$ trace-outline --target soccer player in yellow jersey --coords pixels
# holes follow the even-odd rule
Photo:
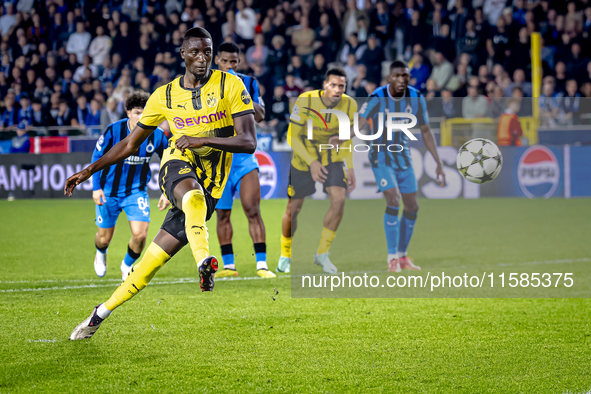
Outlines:
[[[339,133],[339,123],[336,115],[321,115],[321,109],[341,110],[353,122],[353,115],[357,110],[357,103],[350,97],[344,94],[347,82],[345,73],[342,69],[334,68],[326,71],[324,89],[305,92],[298,97],[292,111],[288,133],[288,139],[293,150],[288,191],[288,204],[282,220],[281,255],[276,272],[289,272],[291,261],[291,241],[297,225],[297,217],[302,207],[305,197],[315,194],[315,182],[322,183],[330,201],[330,207],[324,218],[319,247],[314,258],[315,264],[320,265],[324,272],[334,274],[337,270],[328,257],[328,252],[343,215],[347,188],[351,192],[355,187],[355,181],[351,145],[351,140],[346,141],[338,151],[333,149],[320,149],[320,144],[329,144],[329,139]],[[307,123],[310,118],[323,116],[323,122],[313,122],[313,140],[307,139]]]
[[[218,266],[216,258],[209,255],[208,232],[205,221],[210,218],[223,191],[232,163],[232,153],[253,153],[256,148],[256,138],[252,100],[240,79],[233,75],[210,69],[213,54],[211,35],[204,29],[196,27],[186,31],[180,51],[181,57],[185,61],[186,71],[183,76],[157,89],[150,97],[138,124],[124,140],[117,144],[100,159],[66,181],[65,194],[71,196],[75,187],[85,181],[93,174],[131,155],[162,121],[167,119],[173,135],[162,158],[159,179],[161,189],[172,205],[159,232],[151,243],[139,264],[135,265],[127,278],[105,303],[98,305],[87,319],[77,326],[70,336],[71,340],[90,338],[114,309],[130,299],[146,286],[160,268],[185,245],[189,244],[198,267],[201,291],[212,291]]]

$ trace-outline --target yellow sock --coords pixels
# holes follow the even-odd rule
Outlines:
[[[291,258],[291,249],[292,237],[285,237],[281,234],[281,257]]]
[[[321,233],[321,238],[317,253],[319,254],[323,254],[328,253],[328,252],[333,241],[336,235],[337,234],[333,231],[326,228],[323,228],[322,232]]]
[[[206,225],[207,206],[203,192],[199,190],[193,190],[185,194],[182,201],[182,209],[185,215],[185,223],[186,235],[196,263],[198,263],[203,259],[209,255],[208,232]]]
[[[117,307],[130,299],[141,290],[146,287],[156,273],[171,257],[159,246],[152,242],[147,249],[141,261],[136,265],[132,269],[126,280],[119,286],[109,299],[104,304],[106,308],[112,311]]]

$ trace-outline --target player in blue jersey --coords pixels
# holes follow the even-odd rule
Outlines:
[[[222,196],[216,207],[217,221],[217,233],[220,244],[224,267],[216,273],[216,277],[239,276],[236,268],[232,243],[233,230],[230,218],[235,193],[239,193],[243,209],[247,217],[249,225],[249,232],[253,241],[256,260],[257,274],[264,278],[272,278],[276,276],[273,272],[269,271],[267,264],[266,251],[265,228],[260,211],[260,188],[258,172],[259,168],[257,160],[254,154],[234,154],[231,171]],[[241,79],[252,98],[255,112],[254,118],[257,123],[263,120],[265,116],[265,108],[260,94],[257,80],[253,77],[237,73],[233,70],[239,65],[239,47],[233,43],[224,43],[219,46],[215,60],[219,70],[234,74]]]
[[[394,141],[387,141],[387,134],[384,129],[381,139],[372,144],[369,154],[370,163],[377,183],[379,192],[383,192],[387,205],[383,220],[388,250],[388,272],[399,272],[403,269],[420,270],[407,255],[408,246],[414,230],[418,210],[417,193],[418,188],[408,144],[409,137],[400,130],[393,133]],[[360,110],[359,126],[360,130],[371,118],[375,129],[379,114],[388,112],[411,113],[416,116],[425,146],[437,163],[436,174],[440,186],[445,186],[445,176],[442,164],[438,154],[435,138],[429,126],[429,118],[425,99],[417,89],[408,86],[410,75],[409,67],[403,61],[394,61],[390,66],[388,84],[375,90]],[[382,147],[390,144],[399,144],[404,148],[401,152],[393,153]],[[399,221],[399,216],[400,196],[405,208]],[[409,118],[402,118],[394,121],[406,122]],[[385,144],[380,148],[379,144]]]
[[[161,158],[164,150],[168,144],[167,138],[161,129],[156,128],[152,134],[144,141],[137,152],[123,161],[93,175],[93,199],[96,204],[96,223],[98,230],[95,239],[96,253],[94,263],[96,274],[100,277],[105,275],[107,267],[107,249],[113,236],[116,222],[121,211],[125,211],[132,233],[132,237],[128,245],[127,252],[121,264],[121,270],[124,281],[131,268],[140,255],[145,245],[150,219],[150,209],[147,191],[147,184],[151,176],[149,163],[152,156],[155,152]],[[126,99],[125,106],[128,118],[110,124],[99,138],[92,157],[92,162],[96,161],[106,153],[116,144],[125,138],[136,125],[141,117],[150,94],[137,90]],[[163,210],[170,204],[165,197],[161,196],[158,206]]]

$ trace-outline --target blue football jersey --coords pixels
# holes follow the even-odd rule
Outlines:
[[[373,122],[374,134],[377,129],[378,116],[379,112],[384,113],[384,124],[387,119],[386,112],[407,113],[411,113],[417,117],[417,126],[429,124],[429,119],[426,102],[424,96],[416,89],[412,87],[408,87],[402,98],[394,98],[389,95],[389,84],[375,90],[361,108],[360,112],[360,116],[366,119],[372,119]],[[372,145],[369,153],[369,157],[372,167],[387,166],[392,167],[397,170],[406,170],[412,166],[410,151],[408,145],[409,137],[402,131],[394,131],[392,141],[388,141],[385,123],[382,135],[378,140],[373,141],[373,144],[385,144],[378,149]],[[403,151],[395,153],[388,151],[385,147],[392,144],[398,144],[403,147]],[[408,118],[395,119],[394,122],[399,121],[401,122],[408,121]]]
[[[258,82],[255,77],[248,76],[240,73],[236,73],[234,70],[230,70],[229,72],[239,77],[243,82],[254,103],[264,106],[264,102],[260,96],[260,92]],[[244,160],[248,159],[253,154],[239,153],[233,153],[233,166],[237,166],[241,164]]]
[[[160,128],[156,128],[152,134],[144,141],[137,152],[127,158],[122,162],[96,173],[93,176],[93,190],[103,189],[106,196],[115,197],[126,197],[138,191],[145,191],[151,175],[149,163],[152,156],[155,152],[161,159],[164,149],[168,146],[168,141],[164,133]],[[112,148],[116,144],[125,138],[130,132],[127,118],[113,123],[108,126],[98,140],[92,156],[92,162],[96,161]]]

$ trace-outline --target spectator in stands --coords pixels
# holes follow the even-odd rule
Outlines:
[[[309,81],[309,85],[315,89],[323,89],[323,85],[325,74],[327,70],[324,57],[321,53],[317,53],[314,58],[314,63],[312,68],[309,73],[310,76]]]
[[[557,122],[557,118],[559,114],[559,101],[554,92],[554,79],[550,77],[544,81],[542,89],[542,94],[539,99],[540,113],[540,117],[543,124],[549,126],[555,126]]]
[[[19,100],[20,108],[17,114],[17,122],[26,121],[29,126],[32,122],[32,111],[30,99],[26,93],[22,93]]]
[[[78,124],[75,118],[75,113],[71,110],[69,105],[66,100],[61,100],[59,103],[59,108],[57,113],[50,113],[52,117],[52,121],[53,125],[58,126],[73,126]]]
[[[504,113],[506,109],[507,103],[503,89],[491,81],[486,90],[488,96],[491,97],[490,113],[492,118],[498,118]]]
[[[9,90],[8,94],[4,97],[4,111],[1,117],[2,127],[6,130],[14,130],[18,122],[17,117],[18,110],[15,105],[15,94]]]
[[[510,54],[509,45],[509,35],[505,25],[505,22],[503,18],[499,18],[496,22],[496,28],[491,28],[486,45],[489,57],[496,63],[503,65]]]
[[[525,77],[525,72],[521,69],[516,69],[513,74],[513,82],[508,85],[504,90],[505,96],[511,96],[514,88],[517,87],[521,88],[526,96],[531,97],[532,93],[532,85],[530,82],[526,82]]]
[[[347,63],[344,68],[343,68],[347,76],[347,81],[348,81],[346,90],[346,94],[351,96],[355,94],[352,88],[352,81],[356,78],[357,74],[358,65],[354,54],[349,54],[347,58]]]
[[[337,34],[334,27],[330,24],[330,19],[329,14],[325,12],[320,16],[319,23],[320,24],[316,29],[316,42],[319,47],[316,51],[320,51],[325,59],[334,59],[337,51]]]
[[[44,107],[42,101],[38,98],[34,98],[32,102],[32,125],[35,127],[46,127],[50,126],[50,118],[49,113]]]
[[[279,80],[284,79],[285,75],[285,65],[288,61],[288,52],[286,47],[285,49],[285,39],[279,35],[275,35],[272,39],[272,46],[269,52],[269,56],[267,58],[267,66],[274,78],[273,83],[277,83]]]
[[[514,87],[512,92],[512,96],[515,100],[519,102],[520,106],[519,112],[517,114],[521,117],[525,116],[530,117],[532,116],[532,102],[531,98],[524,98],[524,94],[521,87]]]
[[[561,109],[564,114],[564,124],[571,125],[576,124],[580,124],[580,116],[581,96],[578,92],[578,85],[576,79],[569,79],[566,84],[566,94],[560,99]]]
[[[12,27],[16,25],[16,17],[14,13],[14,7],[12,3],[7,2],[5,5],[6,9],[6,13],[0,19],[0,33],[4,38],[9,33]]]
[[[121,9],[121,13],[127,17],[128,17],[131,22],[137,22],[139,19],[139,0],[126,0],[122,2]]]
[[[352,82],[352,88],[354,92],[354,97],[365,97],[366,91],[364,86],[368,83],[367,74],[367,68],[363,65],[359,65],[356,78]]]
[[[415,44],[421,44],[422,47],[425,47],[427,43],[428,31],[421,23],[420,18],[420,13],[418,10],[414,10],[411,18],[409,23],[406,27],[404,39],[405,51],[405,58],[411,58],[412,48]]]
[[[76,33],[74,33],[69,37],[66,48],[66,51],[71,54],[76,54],[78,63],[83,61],[83,57],[87,54],[87,50],[90,43],[91,37],[90,33],[85,31],[84,22],[80,21],[76,25]]]
[[[76,99],[77,105],[75,115],[75,122],[77,122],[77,125],[84,125],[90,110],[90,106],[85,95],[81,95]]]
[[[413,55],[412,66],[410,72],[411,78],[409,82],[409,85],[416,88],[420,90],[426,90],[426,82],[429,76],[429,67],[423,63],[423,56],[420,52]]]
[[[368,40],[367,47],[358,63],[365,65],[367,72],[367,79],[372,81],[378,84],[381,79],[382,62],[384,61],[384,57],[383,48],[378,47],[379,42],[375,34],[370,34]],[[424,69],[421,71],[425,71]]]
[[[295,99],[302,93],[302,89],[296,85],[296,79],[294,75],[292,74],[287,74],[285,80],[285,85],[283,86],[285,94],[289,99]]]
[[[235,30],[238,44],[244,44],[245,49],[250,47],[252,45],[255,34],[255,28],[257,25],[256,13],[250,8],[246,6],[244,0],[238,0],[236,3],[237,10],[235,18]]]
[[[121,119],[121,114],[117,110],[117,105],[118,103],[116,99],[112,97],[108,97],[105,107],[101,112],[101,129],[104,130],[108,125],[117,121]]]
[[[580,80],[584,77],[585,69],[589,61],[588,57],[583,55],[582,52],[581,46],[579,42],[574,42],[571,46],[571,54],[570,58],[567,62],[566,66],[568,75],[576,78]]]
[[[84,123],[86,127],[87,135],[92,136],[100,134],[101,130],[100,131],[101,119],[101,105],[98,100],[93,98],[90,103],[90,107],[87,113]]]
[[[391,55],[390,51],[394,29],[394,19],[388,9],[388,2],[381,0],[376,3],[376,8],[372,10],[370,18],[370,34],[375,34],[380,41],[384,50],[384,57],[391,59]]]
[[[446,118],[453,118],[461,116],[461,112],[459,102],[459,100],[453,97],[453,93],[449,90],[442,90],[441,93],[441,108],[442,112],[440,116]]]
[[[292,32],[292,44],[295,48],[295,53],[300,56],[305,64],[309,66],[312,64],[313,60],[314,45],[316,34],[314,30],[310,28],[308,17],[302,16],[300,20],[300,27]]]
[[[99,25],[96,29],[96,36],[90,44],[89,50],[89,54],[92,58],[93,64],[97,66],[101,66],[109,56],[110,50],[112,45],[111,38],[104,34],[104,30],[103,26]]]
[[[437,51],[434,56],[434,66],[430,78],[434,80],[436,90],[439,91],[446,89],[447,86],[453,75],[453,66],[445,57],[441,51]]]
[[[440,31],[440,35],[433,38],[433,49],[438,52],[441,52],[445,58],[449,61],[455,61],[456,55],[455,46],[449,35],[450,33],[450,28],[449,24],[443,24]]]
[[[531,45],[528,32],[526,27],[522,27],[519,31],[519,34],[517,42],[513,42],[510,46],[510,57],[508,61],[508,71],[513,72],[517,69],[528,70],[531,66],[531,59],[530,55]]]
[[[283,86],[277,85],[274,89],[274,93],[270,103],[266,106],[270,109],[266,113],[268,126],[275,130],[279,142],[283,142],[284,139],[287,132],[288,120],[290,114],[288,97],[284,93]]]
[[[30,145],[29,136],[27,132],[29,125],[24,119],[23,121],[19,122],[17,128],[16,126],[16,131],[17,135],[11,139],[12,144],[11,148],[10,153],[29,153],[30,149]]]
[[[480,118],[485,117],[488,111],[488,103],[486,98],[478,93],[478,86],[470,85],[467,90],[469,95],[462,100],[462,117],[467,119]]]
[[[41,101],[43,105],[47,105],[49,101],[49,97],[51,96],[52,92],[50,88],[46,86],[45,80],[40,77],[36,79],[35,85],[35,89],[33,92],[33,97],[40,100]]]
[[[346,42],[341,50],[338,60],[342,63],[346,63],[348,55],[353,52],[358,62],[361,58],[363,53],[367,47],[367,45],[359,41],[357,33],[353,33],[348,36],[348,41]]]
[[[308,80],[309,73],[307,65],[303,63],[302,58],[297,55],[292,56],[290,65],[287,66],[287,72],[292,75],[298,80],[299,80],[299,84],[303,86],[303,82]]]
[[[250,66],[255,72],[256,76],[259,76],[267,72],[267,68],[266,64],[269,53],[269,48],[265,44],[264,37],[261,33],[254,36],[254,45],[249,48],[246,52],[246,57],[248,62]]]
[[[555,76],[554,93],[561,94],[565,91],[566,87],[567,74],[566,73],[566,66],[564,62],[560,61],[556,63],[555,70]]]

